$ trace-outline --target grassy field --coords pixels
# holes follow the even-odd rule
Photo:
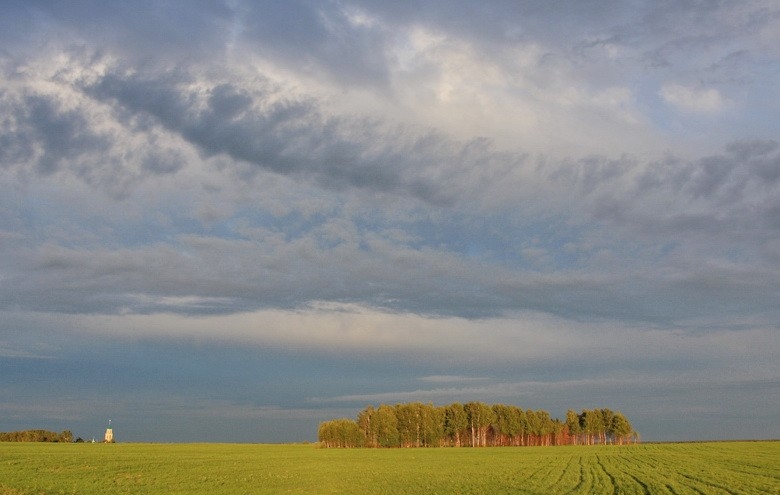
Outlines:
[[[375,449],[320,449],[313,445],[181,444],[47,444],[0,443],[0,494],[96,494],[119,493],[146,494],[370,493],[407,494],[458,493],[603,494],[780,494],[780,442],[736,442],[728,443],[656,444],[625,446],[499,448]]]

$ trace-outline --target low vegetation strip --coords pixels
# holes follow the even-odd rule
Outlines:
[[[724,443],[644,444],[625,446],[581,446],[463,449],[322,449],[314,445],[18,443],[0,443],[0,494],[210,494],[269,493],[354,494],[376,493],[399,494],[480,494],[485,493],[558,494],[780,494],[780,442],[732,442]]]
[[[69,442],[73,441],[73,435],[68,429],[60,433],[39,429],[31,429],[33,430],[28,430],[9,432],[0,432],[0,442]]]

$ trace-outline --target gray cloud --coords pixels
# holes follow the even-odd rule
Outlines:
[[[444,160],[457,159],[441,138],[434,135],[384,135],[377,122],[363,120],[347,121],[323,116],[312,102],[278,98],[271,87],[253,89],[252,93],[230,84],[219,84],[210,88],[204,98],[183,88],[183,84],[191,81],[190,76],[177,71],[150,78],[126,77],[109,73],[83,90],[100,101],[117,102],[120,113],[128,113],[124,118],[151,116],[168,130],[177,133],[208,156],[223,154],[280,174],[314,177],[320,184],[338,189],[346,185],[375,191],[407,194],[434,203],[449,202],[451,193],[444,187],[424,178],[426,168],[430,168],[442,159],[440,153],[445,152]]]
[[[256,55],[269,58],[279,65],[307,73],[324,74],[340,84],[386,86],[388,81],[387,62],[385,55],[385,36],[393,35],[371,27],[361,26],[360,22],[350,20],[347,14],[336,4],[295,0],[281,4],[274,2],[251,3],[241,16],[242,38],[245,49]]]
[[[764,263],[772,259],[779,157],[774,141],[735,141],[720,154],[687,161],[670,156],[664,161],[645,163],[628,155],[615,159],[596,157],[559,161],[541,159],[530,181],[504,178],[519,170],[534,171],[526,154],[494,151],[487,139],[461,144],[411,129],[397,132],[378,121],[324,116],[316,99],[290,99],[268,80],[247,88],[239,82],[215,82],[181,69],[129,76],[116,69],[76,87],[88,97],[77,109],[62,110],[52,97],[4,98],[14,120],[6,121],[6,166],[14,166],[13,155],[29,161],[45,176],[65,167],[89,183],[111,188],[128,181],[140,188],[144,174],[173,174],[187,167],[186,151],[160,143],[177,137],[195,147],[207,161],[223,157],[294,180],[300,177],[350,198],[354,190],[423,200],[400,209],[411,213],[426,203],[437,207],[438,222],[402,222],[399,226],[390,213],[371,213],[373,226],[358,228],[353,239],[328,239],[332,219],[321,219],[269,250],[263,238],[250,243],[234,230],[232,240],[206,233],[193,236],[182,232],[139,248],[65,248],[54,243],[38,247],[18,260],[36,276],[20,273],[11,302],[39,310],[74,312],[169,311],[196,314],[242,311],[275,306],[295,309],[319,300],[355,301],[388,310],[479,317],[529,309],[574,318],[606,318],[669,322],[708,314],[749,313],[772,303],[777,271]],[[507,219],[507,212],[517,208],[540,214],[539,223],[570,214],[569,224],[572,249],[567,254],[551,238],[546,249],[532,248],[538,259],[571,257],[573,266],[541,270],[515,265],[519,254],[473,262],[466,253],[478,246],[509,248],[524,237],[495,233],[528,226],[528,219]],[[140,147],[122,148],[118,137],[96,131],[87,116],[89,102],[105,106]],[[407,242],[390,242],[383,229],[421,228],[423,250]],[[470,233],[481,221],[495,226],[476,238]],[[600,274],[605,253],[613,266],[608,277]],[[433,247],[436,235],[460,239]],[[488,209],[479,205],[483,197],[493,197]],[[586,248],[583,231],[596,242]],[[369,218],[349,220],[352,229]],[[734,263],[735,255],[753,262]],[[41,287],[51,287],[41,299]]]
[[[43,174],[51,174],[57,171],[63,162],[72,162],[86,155],[105,152],[110,144],[108,138],[95,132],[85,116],[77,111],[62,109],[57,100],[38,95],[30,95],[19,99],[7,97],[0,103],[9,117],[5,120],[0,138],[1,151],[0,159],[3,166],[10,167],[23,164],[27,162],[33,162],[37,171]]]
[[[637,222],[644,228],[656,230],[670,228],[684,234],[706,233],[726,244],[730,243],[729,235],[750,232],[758,239],[772,234],[764,230],[766,226],[762,219],[773,206],[779,185],[777,169],[780,164],[780,154],[774,141],[739,141],[727,145],[724,153],[705,157],[686,163],[672,157],[665,162],[650,164],[629,189],[632,197],[625,197],[618,207],[624,222]],[[652,208],[641,212],[647,205],[642,200],[653,198]],[[747,247],[753,243],[745,238],[742,243]],[[638,215],[629,219],[633,211]]]
[[[7,17],[16,21],[10,32],[17,34],[7,42],[15,54],[27,54],[49,44],[70,47],[86,46],[121,54],[124,59],[146,64],[153,60],[181,63],[185,60],[195,60],[217,56],[224,53],[224,44],[229,38],[233,19],[232,10],[223,2],[202,1],[186,2],[168,1],[158,2],[145,0],[131,4],[82,0],[65,5],[59,2],[46,0],[20,1],[13,0],[5,4]]]
[[[185,151],[157,142],[179,138],[195,147],[207,162],[222,157],[294,180],[301,178],[351,198],[354,190],[423,200],[401,208],[411,213],[426,203],[437,207],[438,223],[397,222],[389,212],[371,216],[372,226],[356,227],[369,219],[353,218],[347,223],[357,230],[354,239],[328,239],[332,218],[324,218],[298,232],[269,250],[264,238],[249,243],[235,230],[229,240],[210,233],[186,234],[186,230],[138,248],[66,248],[53,243],[31,250],[20,262],[38,277],[20,273],[11,301],[36,310],[75,312],[177,312],[199,314],[241,311],[276,306],[295,309],[319,300],[357,302],[391,310],[473,317],[493,316],[519,310],[541,311],[570,318],[611,318],[668,323],[705,314],[750,313],[772,303],[777,271],[759,260],[772,260],[773,213],[776,209],[778,147],[773,141],[738,141],[727,146],[724,153],[689,161],[673,158],[649,164],[627,155],[617,159],[594,157],[562,161],[542,160],[530,182],[504,178],[515,170],[534,170],[526,154],[494,151],[486,139],[459,144],[435,134],[393,130],[379,121],[367,122],[351,117],[325,118],[316,99],[291,99],[267,80],[248,88],[237,82],[214,82],[181,69],[142,76],[113,71],[76,87],[88,97],[76,110],[61,110],[50,97],[7,98],[15,120],[4,135],[17,155],[35,148],[36,169],[45,176],[65,167],[90,184],[142,183],[144,174],[173,174],[188,166]],[[524,237],[495,233],[528,226],[528,219],[507,219],[507,212],[517,208],[543,214],[533,221],[545,222],[561,215],[572,215],[569,224],[572,249],[567,253],[551,238],[546,249],[532,248],[538,259],[571,258],[573,265],[541,270],[515,265],[522,247],[508,257],[471,261],[468,252],[478,246],[509,248]],[[127,149],[92,128],[86,112],[89,102],[105,106],[140,147]],[[407,242],[391,242],[384,229],[421,228],[423,250]],[[477,239],[470,232],[482,221],[495,226]],[[434,247],[437,234],[459,239]],[[479,203],[486,195],[495,198],[487,209]],[[755,262],[738,264],[728,257],[735,255]],[[600,273],[607,258],[612,267],[607,277]],[[582,231],[597,243],[585,248]],[[51,287],[41,299],[41,287]]]

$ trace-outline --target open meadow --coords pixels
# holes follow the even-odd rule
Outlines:
[[[95,494],[118,493],[146,494],[371,493],[404,494],[460,493],[595,494],[780,494],[780,442],[725,442],[721,443],[649,444],[626,446],[588,446],[474,448],[361,449],[324,449],[309,445],[202,444],[94,444],[0,443],[0,494]]]

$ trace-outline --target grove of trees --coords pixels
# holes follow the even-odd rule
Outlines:
[[[376,408],[370,405],[360,412],[355,420],[343,418],[322,422],[319,427],[318,435],[321,445],[328,448],[383,447],[444,447],[526,446],[624,444],[637,442],[639,437],[628,420],[622,413],[604,409],[583,410],[579,413],[569,410],[564,421],[552,418],[547,411],[524,409],[516,406],[499,404],[489,405],[479,402],[457,403],[441,406],[416,402],[392,405],[383,404]]]
[[[0,442],[60,442],[69,443],[73,441],[73,434],[68,429],[60,433],[38,429],[31,429],[33,430],[28,430],[9,432],[0,432]]]

